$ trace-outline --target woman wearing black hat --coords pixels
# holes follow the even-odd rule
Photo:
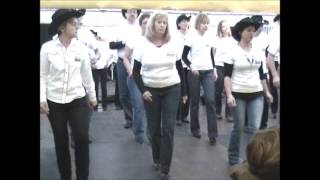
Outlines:
[[[128,75],[126,71],[125,67],[123,63],[123,59],[125,51],[124,51],[126,43],[131,37],[139,36],[141,31],[139,25],[136,21],[136,18],[140,15],[141,11],[140,9],[122,9],[122,16],[127,20],[117,28],[117,35],[116,39],[109,44],[110,49],[116,49],[118,53],[118,60],[116,66],[117,76],[116,83],[118,87],[119,95],[120,102],[123,108],[126,124],[125,122],[124,128],[128,128],[132,127],[133,112],[132,111],[132,105],[130,101],[130,95],[129,90],[127,84],[127,79]]]
[[[43,44],[40,53],[40,111],[47,114],[53,131],[58,166],[61,178],[61,180],[71,180],[71,161],[69,149],[69,141],[67,124],[69,124],[74,136],[75,144],[75,160],[77,180],[87,180],[89,175],[89,140],[88,135],[90,114],[93,107],[97,105],[94,85],[87,48],[80,41],[76,40],[77,31],[79,27],[78,17],[84,15],[84,11],[79,11],[71,9],[59,9],[52,15],[52,21],[49,27],[49,35],[58,34],[58,38]]]
[[[267,34],[263,31],[265,25],[268,25],[269,23],[266,19],[265,21],[261,15],[254,15],[250,18],[256,23],[256,31],[254,37],[252,41],[253,46],[258,48],[265,54],[266,54],[266,50],[268,47],[268,38]],[[264,104],[262,118],[260,128],[261,129],[267,128],[267,127],[269,116],[268,117],[269,111],[269,103],[268,103],[266,98],[264,98]],[[263,67],[264,72],[268,73],[268,71],[266,63],[266,59],[264,57],[263,62]],[[268,79],[270,77],[267,77],[267,85],[270,86],[268,82],[269,82]],[[246,125],[247,123],[247,118],[246,120]],[[272,95],[274,98],[273,94]]]
[[[178,28],[177,35],[176,34],[177,38],[176,40],[179,41],[179,51],[180,51],[179,55],[181,56],[182,55],[184,45],[188,35],[189,25],[189,21],[190,23],[191,16],[186,16],[185,14],[181,14],[176,20],[177,30]],[[190,100],[188,99],[185,101],[180,101],[179,103],[177,115],[177,125],[180,126],[182,125],[182,121],[184,123],[189,123],[189,120],[188,122],[187,117],[189,113],[189,108]],[[187,77],[188,71],[189,71],[187,66],[182,60],[183,69],[185,77],[186,79]],[[189,96],[189,87],[187,82],[186,84],[186,88],[187,96]],[[179,58],[182,59],[181,57]]]
[[[267,64],[270,71],[269,70],[270,82],[270,89],[272,94],[274,98],[274,102],[271,105],[271,111],[273,114],[273,118],[274,118],[278,117],[276,115],[278,111],[278,89],[276,89],[280,87],[280,79],[279,75],[277,71],[280,65],[280,14],[276,15],[274,19],[275,25],[273,29],[270,33],[269,36],[269,40],[270,40],[268,49],[267,58]]]
[[[265,56],[263,52],[258,48],[254,47],[251,42],[254,36],[256,29],[255,23],[251,18],[247,17],[239,21],[232,30],[232,35],[239,43],[229,54],[228,58],[224,61],[224,72],[225,70],[224,79],[225,87],[227,98],[227,103],[231,110],[234,120],[234,124],[228,149],[228,154],[229,164],[232,165],[238,164],[240,160],[239,156],[241,139],[245,120],[246,112],[248,117],[248,125],[246,129],[247,138],[251,138],[254,133],[259,129],[263,110],[263,96],[265,95],[269,104],[273,100],[266,83],[266,73],[263,72],[262,63]]]

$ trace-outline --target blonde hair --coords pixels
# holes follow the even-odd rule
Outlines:
[[[218,25],[217,32],[217,37],[222,38],[223,37],[222,26],[223,23],[227,23],[227,21],[225,20],[221,20]],[[229,31],[227,35],[229,37],[231,37],[231,30],[229,26]]]
[[[161,18],[165,18],[167,21],[167,25],[166,30],[163,36],[164,42],[168,42],[170,39],[171,38],[170,33],[169,26],[168,17],[167,13],[163,12],[157,12],[153,13],[147,23],[147,25],[145,35],[148,40],[153,41],[155,37],[156,32],[155,31],[155,24],[156,20],[160,19]]]
[[[247,154],[247,158],[249,166],[250,172],[261,180],[276,180],[280,179],[280,128],[271,128],[265,130],[259,131],[250,142],[247,146],[246,152]]]
[[[210,20],[207,14],[199,13],[201,14],[198,14],[195,20],[195,29],[198,30],[199,30],[200,26],[200,24],[205,22],[206,20],[209,24],[210,22]]]

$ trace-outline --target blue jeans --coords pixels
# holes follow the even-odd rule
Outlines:
[[[130,90],[130,92],[129,90],[131,100],[133,116],[132,123],[133,131],[135,136],[143,136],[144,131],[144,127],[145,113],[144,104],[142,95],[135,82],[132,76],[127,78],[127,85]]]
[[[199,116],[199,110],[200,90],[200,83],[201,83],[204,91],[204,95],[206,107],[207,123],[208,137],[211,138],[216,138],[218,134],[217,123],[216,119],[215,98],[215,83],[213,77],[213,70],[209,70],[207,71],[199,71],[200,75],[198,76],[193,75],[191,71],[188,71],[188,81],[190,92],[190,102],[191,132],[193,133],[198,132],[200,131]]]
[[[233,116],[234,120],[234,125],[232,130],[229,144],[228,151],[229,164],[232,165],[240,163],[239,160],[241,137],[241,136],[244,131],[247,135],[247,141],[249,141],[254,134],[259,128],[260,126],[263,109],[263,96],[259,96],[249,101],[247,101],[236,98],[236,107],[231,108],[231,112]],[[245,120],[245,116],[247,112],[248,123],[246,128],[244,130]]]
[[[127,84],[127,77],[128,75],[124,66],[123,61],[123,60],[119,58],[117,62],[117,76],[119,92],[119,99],[124,111],[126,119],[126,121],[131,121],[132,119],[132,106],[130,100],[130,95],[129,90]]]

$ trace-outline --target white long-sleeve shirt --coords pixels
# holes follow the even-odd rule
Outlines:
[[[109,42],[103,41],[97,41],[97,47],[100,53],[100,58],[95,62],[97,63],[91,64],[91,67],[94,69],[103,69],[109,67],[107,66],[113,62],[116,62],[117,58],[117,56],[115,50],[111,50],[109,47]],[[95,56],[95,54],[93,51],[93,55]]]
[[[71,42],[67,49],[65,48],[59,39],[52,40],[45,43],[42,47],[40,53],[40,102],[44,102],[48,99],[54,102],[63,104],[68,103],[76,99],[81,98],[85,96],[87,91],[90,101],[96,101],[95,90],[87,47],[82,43],[74,38]]]
[[[132,41],[132,39],[134,39],[140,36],[141,34],[141,29],[137,21],[136,20],[135,24],[129,24],[128,22],[124,22],[121,24],[119,26],[117,30],[117,36],[115,40],[116,41],[122,41],[125,45],[128,41]],[[124,56],[124,50],[125,48],[118,50],[118,57],[123,58]]]
[[[269,38],[270,38],[269,41],[269,45],[268,52],[275,56],[274,61],[278,61],[279,65],[280,63],[280,24],[278,23],[277,22],[274,28],[270,33]]]

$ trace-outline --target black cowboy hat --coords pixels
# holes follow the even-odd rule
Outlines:
[[[122,15],[126,20],[127,18],[125,14],[127,13],[127,9],[122,9]],[[141,9],[136,9],[137,11],[137,16],[138,18],[141,12]]]
[[[253,18],[247,17],[240,20],[240,21],[235,24],[235,26],[229,28],[231,28],[231,33],[234,39],[237,39],[235,40],[240,41],[241,37],[240,36],[240,32],[241,32],[246,28],[250,26],[252,26],[256,28],[257,30],[256,23],[256,22],[251,19]]]
[[[177,17],[176,21],[177,29],[180,29],[178,25],[181,21],[186,20],[189,22],[191,18],[191,16],[186,16],[185,14],[181,14],[181,15]]]
[[[254,15],[250,18],[256,23],[256,29],[260,28],[262,25],[268,25],[269,23],[269,21],[262,19],[264,18],[260,15]]]
[[[278,14],[274,17],[273,22],[278,22],[276,21],[280,20],[280,14]]]
[[[90,29],[91,32],[95,37],[99,34],[97,32],[92,29]]]
[[[76,10],[74,9],[57,9],[52,16],[52,21],[48,28],[48,32],[51,36],[57,33],[58,29],[58,28],[62,23],[70,18],[74,17],[78,18],[84,15],[86,11],[85,9]]]

